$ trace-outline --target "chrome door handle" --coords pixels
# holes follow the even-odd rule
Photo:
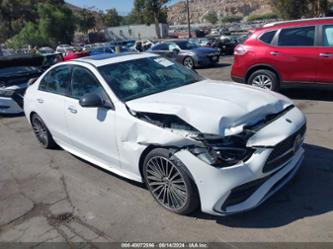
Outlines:
[[[77,110],[73,107],[68,107],[68,109],[71,113],[76,114],[77,112]]]
[[[320,53],[320,57],[332,57],[333,55],[333,54],[327,53]]]
[[[274,56],[280,55],[279,54],[279,52],[273,51],[269,53]]]
[[[37,99],[36,101],[41,104],[45,102],[44,101],[43,99]]]

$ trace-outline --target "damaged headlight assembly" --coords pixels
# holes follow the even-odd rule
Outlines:
[[[223,137],[216,135],[203,134],[186,122],[175,115],[162,114],[135,112],[129,109],[129,112],[134,116],[140,119],[163,128],[169,128],[174,132],[179,131],[183,131],[193,139],[201,143],[203,146],[188,146],[185,148],[201,160],[206,163],[215,167],[230,167],[247,160],[252,156],[254,149],[246,147],[247,141],[252,134],[246,132],[236,135]]]
[[[254,149],[246,147],[246,143],[248,138],[248,134],[241,134],[237,135],[222,137],[215,135],[203,135],[197,138],[202,142],[204,146],[198,147],[189,148],[189,151],[196,156],[201,160],[215,167],[228,167],[236,165],[239,163],[247,161],[252,155],[254,151]]]

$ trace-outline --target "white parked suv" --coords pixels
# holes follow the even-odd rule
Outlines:
[[[204,212],[216,215],[227,215],[251,209],[257,206],[282,187],[294,176],[301,164],[304,151],[302,147],[306,124],[305,116],[289,99],[276,93],[243,85],[206,79],[181,65],[156,55],[147,53],[132,53],[130,54],[102,55],[73,60],[55,65],[43,74],[27,91],[25,97],[25,114],[42,146],[49,149],[57,145],[73,154],[105,169],[132,180],[145,183],[157,202],[165,208],[176,213],[187,214],[199,208]]]

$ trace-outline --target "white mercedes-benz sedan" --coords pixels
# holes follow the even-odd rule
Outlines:
[[[24,101],[24,111],[38,140],[43,147],[50,148],[58,145],[67,151],[105,169],[132,180],[145,183],[148,189],[159,204],[168,210],[181,214],[187,214],[200,207],[203,212],[215,215],[227,215],[251,209],[259,205],[284,185],[295,175],[301,164],[304,152],[302,146],[306,128],[306,120],[304,115],[288,98],[270,91],[234,83],[209,80],[202,77],[193,71],[157,55],[146,53],[129,53],[131,54],[103,55],[83,58],[58,64],[49,69],[33,84],[27,90]]]

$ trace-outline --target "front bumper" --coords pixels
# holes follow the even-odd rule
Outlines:
[[[8,95],[1,95],[0,98],[0,114],[18,114],[23,112],[23,100],[25,92],[27,88],[27,84],[23,82],[23,84],[16,85],[5,88],[1,88],[1,90],[9,91],[13,92]]]
[[[215,215],[229,215],[255,208],[276,192],[292,178],[300,167],[304,153],[303,147],[299,147],[292,157],[278,166],[268,172],[264,172],[264,167],[275,146],[294,134],[302,128],[305,124],[305,117],[298,108],[294,108],[278,119],[259,130],[249,141],[256,150],[250,159],[243,163],[231,167],[223,168],[216,168],[208,165],[186,150],[181,150],[175,154],[186,166],[194,181],[198,189],[201,203],[201,208],[203,212]],[[230,196],[244,186],[252,185],[255,183],[255,188],[247,189],[246,198],[243,196],[237,201],[230,202]],[[291,124],[285,119],[292,120]]]
[[[219,62],[219,55],[214,55],[216,56],[197,56],[195,59],[195,66],[204,66],[211,65],[215,64]]]
[[[23,110],[13,98],[9,97],[0,97],[0,114],[18,114],[23,112]]]

